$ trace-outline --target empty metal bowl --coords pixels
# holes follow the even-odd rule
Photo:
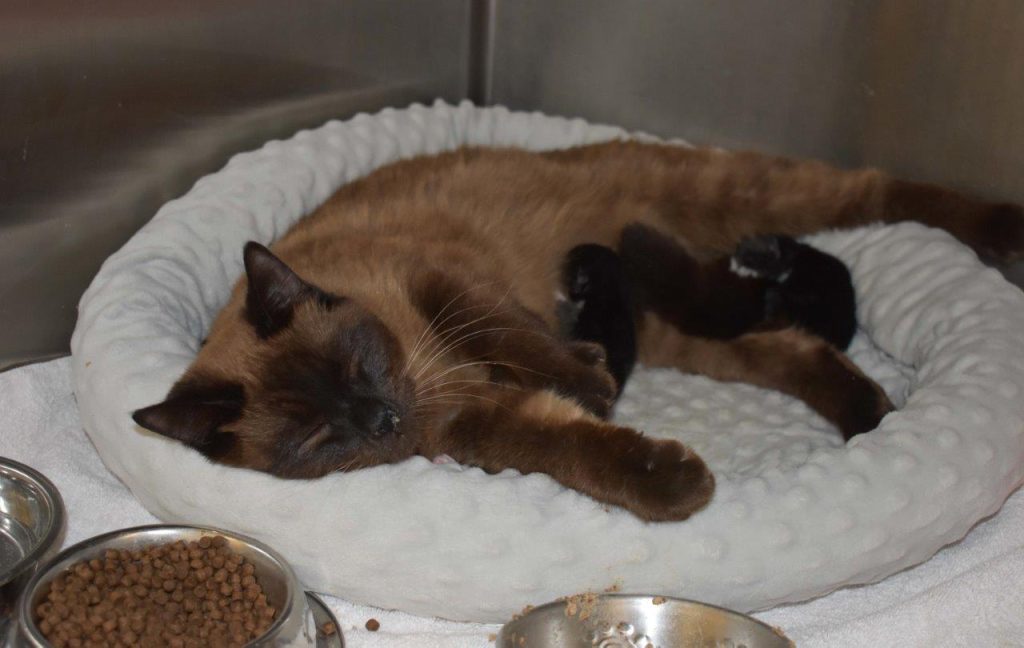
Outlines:
[[[11,615],[19,594],[31,577],[36,567],[59,547],[63,535],[65,515],[63,502],[55,486],[39,472],[21,463],[5,458],[0,458],[0,639],[3,635],[4,625]]]
[[[100,556],[106,549],[133,550],[152,545],[170,543],[180,540],[188,542],[207,536],[223,536],[232,550],[241,555],[254,565],[256,576],[269,601],[278,611],[276,619],[264,635],[248,644],[252,646],[312,646],[317,645],[342,646],[340,630],[325,641],[318,636],[319,627],[328,620],[336,623],[324,609],[317,609],[315,616],[293,571],[279,554],[256,540],[227,531],[205,527],[160,525],[151,525],[120,530],[91,538],[65,550],[39,569],[27,585],[18,603],[16,645],[36,647],[50,646],[34,622],[34,610],[48,591],[49,584],[56,576],[75,563]]]
[[[748,616],[726,609],[693,601],[659,596],[618,594],[583,594],[537,607],[503,626],[497,638],[497,648],[789,648],[794,645],[779,631]]]

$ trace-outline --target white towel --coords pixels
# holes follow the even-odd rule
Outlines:
[[[844,589],[806,603],[779,607],[755,616],[782,629],[798,646],[834,648],[876,646],[926,647],[941,646],[1024,646],[1024,494],[1017,492],[1008,500],[999,514],[979,524],[962,542],[946,548],[925,563],[873,585]],[[69,514],[65,546],[112,529],[157,522],[113,475],[107,472],[80,425],[72,391],[68,358],[31,365],[0,374],[0,454],[25,463],[45,473],[61,491]],[[499,626],[457,623],[352,605],[335,598],[325,597],[336,614],[350,648],[455,648],[488,646]],[[371,634],[363,626],[370,617],[380,621],[380,630]]]

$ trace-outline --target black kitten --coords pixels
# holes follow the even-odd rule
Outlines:
[[[855,296],[849,271],[841,261],[810,246],[783,235],[763,235],[742,240],[729,262],[731,270],[715,263],[701,267],[676,243],[648,234],[643,246],[634,241],[624,247],[628,267],[614,250],[597,244],[584,244],[570,250],[563,267],[563,285],[569,299],[560,311],[563,332],[568,338],[598,343],[606,350],[608,368],[621,391],[637,360],[635,320],[638,307],[632,284],[643,279],[635,272],[642,259],[666,256],[665,245],[677,259],[678,273],[669,273],[663,278],[673,284],[674,303],[690,312],[676,315],[682,330],[701,336],[727,339],[751,330],[798,326],[825,339],[839,349],[847,349],[856,329]],[[679,298],[689,292],[694,299]],[[692,266],[692,272],[681,271]]]
[[[637,350],[633,303],[627,278],[619,256],[612,249],[596,244],[583,244],[569,251],[563,269],[563,284],[569,300],[568,310],[563,309],[563,332],[571,339],[597,343],[605,349],[607,366],[616,383],[619,394],[636,362]]]
[[[764,235],[741,240],[732,258],[739,268],[751,271],[757,276],[768,281],[764,296],[764,316],[767,323],[777,322],[796,325],[823,338],[842,351],[847,348],[856,330],[856,310],[855,295],[850,274],[843,262],[828,254],[788,237],[779,235]]]

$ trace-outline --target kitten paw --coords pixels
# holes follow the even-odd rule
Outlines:
[[[710,501],[715,485],[714,477],[704,462],[698,455],[682,444],[673,440],[659,440],[639,437],[643,443],[624,458],[627,486],[632,492],[632,502],[628,507],[638,516],[650,521],[677,521],[684,520],[703,507]]]

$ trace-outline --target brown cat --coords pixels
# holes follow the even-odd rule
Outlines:
[[[630,276],[637,285],[636,342],[641,362],[769,388],[801,398],[848,436],[874,428],[891,406],[881,389],[825,340],[796,326],[742,327],[724,336],[700,327],[743,301],[750,286],[728,272],[725,260],[742,239],[767,233],[795,236],[830,228],[913,219],[948,230],[983,255],[1007,259],[1024,250],[1024,213],[1017,205],[985,203],[933,186],[891,179],[876,170],[840,171],[819,163],[645,143],[613,142],[554,152],[471,149],[397,162],[343,188],[268,249],[251,242],[244,250],[245,272],[194,362],[162,403],[135,412],[138,424],[189,444],[215,461],[300,479],[401,460],[415,454],[432,457],[444,454],[488,471],[544,472],[565,485],[650,520],[682,520],[709,502],[715,482],[701,458],[676,441],[653,439],[605,420],[617,391],[598,345],[559,337],[556,295],[567,253],[582,243],[600,244],[645,260]],[[736,288],[735,299],[700,287],[712,280]]]

